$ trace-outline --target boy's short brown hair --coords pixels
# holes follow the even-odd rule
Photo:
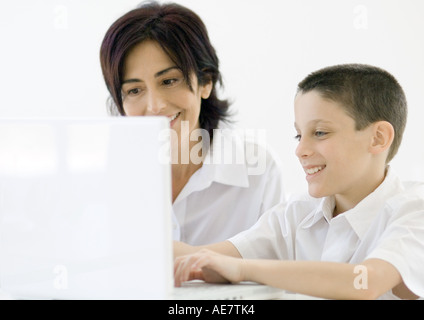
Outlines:
[[[352,117],[355,121],[357,130],[361,130],[378,121],[388,121],[393,127],[395,132],[395,136],[386,161],[388,163],[394,158],[400,146],[406,125],[408,112],[406,96],[402,88],[396,79],[388,72],[379,68],[372,66],[360,64],[346,64],[328,67],[315,72],[311,74],[298,84],[298,93],[306,93],[310,91],[315,90],[320,93],[322,97],[340,103],[345,109],[348,115]]]

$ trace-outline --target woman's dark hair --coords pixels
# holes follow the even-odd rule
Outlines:
[[[351,117],[355,120],[356,126],[356,130],[361,130],[378,121],[386,121],[393,125],[395,133],[394,139],[388,155],[387,162],[391,161],[397,153],[400,146],[407,121],[408,110],[407,107],[407,100],[403,89],[393,75],[386,71],[380,68],[368,65],[360,64],[347,64],[328,67],[317,71],[311,74],[298,84],[298,93],[305,93],[315,90],[320,93],[322,97],[339,103]]]
[[[228,101],[218,99],[216,88],[217,83],[222,84],[222,79],[219,69],[219,60],[213,47],[210,42],[207,30],[199,16],[192,11],[180,5],[172,3],[162,5],[154,1],[142,4],[137,8],[129,12],[117,20],[108,30],[101,45],[100,58],[103,75],[108,90],[111,96],[108,100],[108,106],[110,114],[126,116],[123,106],[122,89],[124,62],[130,50],[138,44],[146,40],[155,40],[181,70],[188,86],[193,91],[190,75],[194,73],[197,77],[199,86],[212,82],[213,88],[209,98],[202,101],[199,119],[200,127],[208,131],[213,138],[213,129],[216,129],[220,120],[226,120],[229,116],[228,110],[230,105]]]

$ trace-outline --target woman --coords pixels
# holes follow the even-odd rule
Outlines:
[[[176,134],[178,139],[172,140],[172,158],[179,160],[172,163],[173,211],[180,227],[174,238],[194,245],[199,245],[224,240],[252,226],[264,211],[284,200],[281,171],[270,153],[254,142],[249,142],[234,131],[216,130],[228,128],[229,103],[217,97],[217,85],[222,83],[219,67],[219,60],[211,43],[204,23],[194,12],[180,5],[149,2],[129,12],[115,22],[107,32],[101,46],[100,59],[105,82],[110,93],[109,108],[112,114],[124,116],[165,116],[169,118],[171,128]],[[229,147],[237,155],[244,157],[242,162],[216,161],[216,155],[227,152]],[[256,158],[257,163],[260,159],[265,159],[263,169],[252,174],[251,166]],[[248,155],[246,150],[255,150],[255,155]],[[198,151],[199,138],[203,147]],[[259,151],[262,156],[255,157]],[[197,134],[198,139],[192,139]]]

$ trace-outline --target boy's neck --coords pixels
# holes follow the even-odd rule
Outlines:
[[[382,170],[374,170],[373,174],[367,175],[366,179],[359,180],[363,183],[354,190],[347,194],[339,194],[335,195],[335,200],[336,204],[333,213],[333,217],[352,209],[364,199],[377,189],[384,181],[388,170],[388,166],[380,168]]]

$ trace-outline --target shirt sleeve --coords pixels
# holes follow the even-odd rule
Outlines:
[[[289,259],[293,254],[293,246],[290,240],[290,230],[285,219],[285,212],[286,204],[282,203],[264,213],[255,225],[251,228],[229,239],[229,240],[237,249],[243,258],[248,259]]]
[[[172,208],[172,214],[171,212],[172,218],[172,237],[174,241],[180,241],[181,239],[180,230],[180,226],[176,217],[174,210]]]
[[[424,264],[424,199],[418,199],[415,201],[409,201],[400,207],[394,209],[400,214],[396,214],[388,225],[375,249],[369,254],[367,258],[377,258],[388,262],[394,266],[401,275],[406,286],[415,294],[424,298],[424,276],[423,272]]]

